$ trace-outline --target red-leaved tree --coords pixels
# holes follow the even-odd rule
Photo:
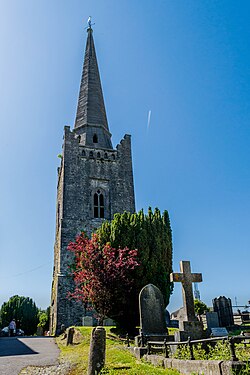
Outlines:
[[[97,235],[93,234],[91,239],[88,239],[83,232],[76,238],[75,242],[70,242],[67,249],[74,253],[75,257],[75,263],[72,271],[75,284],[75,288],[74,292],[70,294],[70,297],[83,302],[85,305],[90,304],[100,316],[99,324],[102,324],[106,315],[114,318],[122,313],[122,307],[127,302],[127,298],[132,285],[133,278],[132,275],[134,269],[139,265],[137,261],[137,250],[131,250],[127,248],[121,249],[112,248],[109,244],[101,245]]]

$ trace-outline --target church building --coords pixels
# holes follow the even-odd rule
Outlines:
[[[82,325],[83,309],[81,304],[67,297],[68,292],[73,291],[74,285],[73,280],[69,275],[69,266],[72,262],[72,254],[67,249],[69,242],[73,240],[79,232],[84,231],[89,235],[106,220],[111,220],[115,213],[121,213],[125,211],[135,212],[135,204],[131,149],[131,136],[126,134],[119,144],[113,149],[106,113],[97,61],[91,24],[87,30],[87,40],[76,117],[74,127],[71,131],[70,126],[65,126],[61,164],[58,171],[55,244],[54,249],[54,263],[51,299],[51,316],[50,329],[52,334],[60,332],[61,326]]]

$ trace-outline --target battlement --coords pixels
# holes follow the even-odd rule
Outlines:
[[[131,135],[127,134],[126,133],[120,142],[116,147],[117,151],[121,151],[124,148],[131,147]]]

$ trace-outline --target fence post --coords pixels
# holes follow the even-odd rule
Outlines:
[[[144,347],[145,342],[144,338],[144,334],[142,332],[141,335],[141,346]]]
[[[169,353],[167,343],[167,339],[164,340],[165,352],[165,358],[169,358]]]
[[[234,337],[230,337],[229,340],[230,349],[231,355],[231,360],[234,361],[238,361],[238,357],[237,359],[235,351],[235,346]]]
[[[151,353],[151,345],[148,341],[147,343],[147,354],[150,355]]]
[[[192,360],[196,359],[194,357],[193,351],[193,347],[192,344],[191,339],[192,338],[188,337],[188,341],[187,344],[189,348],[190,354],[190,359]]]
[[[245,350],[247,346],[246,343],[246,342],[244,339],[243,343]],[[245,333],[246,332],[242,331],[242,336],[245,337]]]
[[[127,347],[130,347],[130,342],[128,333],[127,332],[126,337]]]

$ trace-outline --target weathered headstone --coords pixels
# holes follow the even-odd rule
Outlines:
[[[66,346],[74,344],[73,343],[74,331],[74,327],[70,327],[69,329],[68,327],[67,335]]]
[[[228,332],[226,328],[224,327],[213,327],[215,328],[211,328],[211,336],[214,337],[219,337],[228,336]]]
[[[249,316],[250,318],[249,311],[247,310],[243,311],[242,311],[241,315],[242,321],[242,323],[248,323],[249,321]]]
[[[150,341],[164,340],[167,336],[168,333],[166,325],[165,314],[165,309],[163,297],[161,291],[157,287],[152,284],[147,284],[141,291],[139,295],[139,303],[140,321],[141,331],[140,329],[141,336],[145,341],[152,340]]]
[[[84,316],[82,319],[82,325],[84,326],[88,326],[92,327],[93,325],[93,317],[89,316]]]
[[[217,312],[206,312],[206,316],[207,326],[208,329],[219,327],[219,321]]]
[[[165,319],[167,328],[169,325],[170,327],[170,314],[168,310],[167,309],[166,307],[165,312]]]
[[[65,332],[66,330],[66,328],[64,324],[61,324],[60,330],[61,334]]]
[[[115,326],[116,325],[113,319],[109,318],[107,318],[103,320],[103,326]]]
[[[233,311],[231,301],[231,299],[224,296],[220,296],[220,297],[214,299],[213,302],[213,310],[218,313],[219,323],[220,327],[228,327],[234,325],[233,315]]]
[[[190,261],[180,261],[180,267],[181,273],[170,273],[170,282],[182,282],[183,308],[183,319],[179,321],[179,331],[175,333],[175,337],[176,341],[183,341],[190,337],[193,339],[198,339],[202,337],[203,333],[203,327],[202,322],[198,321],[195,315],[192,282],[202,282],[202,273],[191,273]]]
[[[99,374],[102,368],[104,367],[105,363],[106,340],[106,332],[104,327],[95,327],[92,331],[89,355],[88,370],[87,374],[90,375],[94,375]]]

